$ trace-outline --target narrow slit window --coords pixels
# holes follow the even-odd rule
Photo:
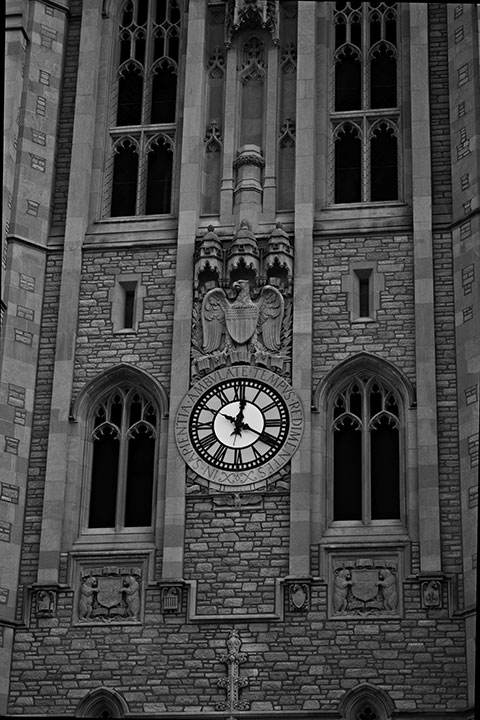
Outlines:
[[[124,301],[123,324],[124,329],[133,329],[135,326],[135,313],[134,315],[135,307],[136,284],[129,284],[123,284],[124,292]]]

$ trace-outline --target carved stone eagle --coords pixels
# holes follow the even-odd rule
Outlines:
[[[264,347],[273,352],[277,352],[281,346],[280,334],[284,312],[284,300],[282,295],[275,287],[268,285],[264,286],[257,301],[251,299],[249,280],[239,280],[233,283],[233,287],[238,293],[236,299],[231,302],[222,288],[216,288],[207,292],[203,300],[201,313],[202,319],[203,341],[203,349],[205,353],[210,353],[219,349],[222,339],[222,333],[226,333],[227,339],[238,345],[246,344],[253,338],[258,328],[261,334]]]

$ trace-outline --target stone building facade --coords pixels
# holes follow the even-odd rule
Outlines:
[[[326,720],[463,719],[474,717],[474,648],[479,436],[479,255],[480,21],[478,4],[234,0],[7,0],[2,278],[1,433],[0,714],[15,717],[181,717],[322,718]]]

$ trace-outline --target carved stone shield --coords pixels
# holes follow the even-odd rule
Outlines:
[[[122,578],[117,576],[118,577],[98,577],[98,589],[97,600],[100,605],[106,608],[110,609],[120,604],[122,600]]]
[[[259,308],[255,305],[249,305],[245,307],[225,307],[225,321],[228,332],[236,344],[244,344],[250,340],[254,333],[257,325],[259,314]]]
[[[378,591],[377,583],[378,579],[378,571],[375,569],[365,569],[361,570],[357,569],[352,569],[352,593],[354,597],[364,602],[370,601],[376,598]]]

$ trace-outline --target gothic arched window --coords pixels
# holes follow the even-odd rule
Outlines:
[[[333,19],[334,31],[334,46],[332,68],[332,85],[331,134],[334,171],[330,196],[333,203],[356,203],[399,200],[400,196],[398,146],[398,131],[400,120],[400,107],[397,76],[398,72],[398,31],[397,4],[391,0],[376,0],[366,3],[355,0],[335,2]],[[354,172],[354,183],[350,171]]]
[[[90,482],[87,527],[91,529],[111,529],[118,531],[128,528],[143,528],[152,526],[152,515],[159,418],[158,410],[147,395],[135,387],[125,384],[110,391],[94,407],[91,419],[90,444]]]
[[[330,413],[330,427],[333,462],[332,474],[333,488],[333,521],[359,521],[366,525],[378,520],[401,520],[401,480],[403,472],[402,454],[403,450],[401,404],[399,394],[385,381],[366,372],[357,374],[337,388],[333,396]]]
[[[105,201],[105,215],[112,217],[171,213],[172,196],[173,154],[175,145],[177,92],[179,71],[180,35],[180,0],[128,0],[123,5],[117,28],[116,74],[112,86],[112,101],[110,135],[112,152],[107,161]]]

